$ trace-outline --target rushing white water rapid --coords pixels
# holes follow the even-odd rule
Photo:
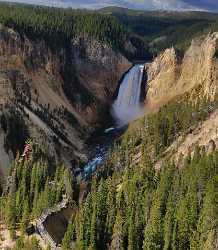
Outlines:
[[[140,103],[141,86],[143,75],[144,66],[142,65],[135,65],[125,76],[120,86],[118,96],[113,105],[112,108],[111,112],[113,116],[116,121],[118,126],[122,126],[139,117],[143,114],[143,109]]]

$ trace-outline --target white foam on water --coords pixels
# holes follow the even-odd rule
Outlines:
[[[117,126],[122,126],[127,124],[131,121],[136,119],[143,115],[144,111],[144,107],[140,104],[141,86],[143,76],[144,66],[145,65],[135,65],[125,76],[120,86],[118,96],[114,103],[112,107],[111,112],[115,120],[116,120]]]

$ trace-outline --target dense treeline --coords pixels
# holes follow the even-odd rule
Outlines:
[[[115,17],[99,14],[95,12],[78,10],[52,8],[32,6],[1,3],[0,6],[0,23],[19,31],[20,34],[25,34],[30,38],[35,40],[44,39],[48,42],[51,47],[65,46],[73,37],[80,35],[88,35],[101,41],[105,42],[114,48],[119,49],[124,49],[123,45],[127,39],[127,34],[124,28]]]
[[[113,171],[112,176],[106,179],[98,178],[92,180],[92,184],[91,193],[89,193],[84,202],[80,207],[76,217],[69,226],[68,230],[63,241],[63,249],[71,249],[71,240],[74,239],[75,243],[75,249],[111,249],[115,250],[124,249],[133,250],[142,249],[146,250],[163,249],[194,249],[198,250],[202,249],[215,249],[215,241],[217,238],[218,223],[217,219],[218,209],[218,154],[207,155],[197,150],[193,158],[187,157],[185,165],[183,169],[179,169],[173,165],[167,164],[162,168],[160,172],[156,172],[150,162],[148,157],[144,156],[139,165],[125,163],[126,169],[120,171],[117,166],[123,157],[116,153],[108,164],[109,172]],[[127,148],[125,154],[130,154]]]
[[[26,240],[24,236],[21,236],[16,242],[14,246],[13,246],[11,250],[22,250],[20,249],[27,250],[42,250],[42,248],[41,248],[38,240],[34,237],[31,238]],[[51,250],[51,249],[49,246],[45,249],[47,250]]]
[[[206,120],[211,113],[218,108],[218,100],[217,95],[212,102],[206,98],[198,99],[198,101],[190,102],[190,97],[187,95],[167,104],[160,108],[159,112],[150,114],[145,117],[147,118],[142,118],[137,121],[133,123],[129,126],[128,132],[123,135],[121,145],[125,150],[125,145],[131,145],[132,152],[136,154],[138,153],[137,146],[142,144],[144,152],[150,155],[152,159],[161,158],[164,154],[165,150],[180,136],[184,137],[188,133],[192,132],[200,122]]]
[[[4,219],[11,234],[11,237],[14,238],[16,234],[16,230],[21,230],[21,232],[25,233],[27,226],[36,218],[40,216],[44,208],[51,207],[61,201],[62,201],[64,195],[73,199],[73,186],[72,175],[69,169],[63,166],[56,167],[52,165],[53,160],[48,158],[48,153],[44,147],[30,141],[29,142],[31,152],[25,157],[17,156],[11,169],[9,181],[7,185],[7,189],[5,188],[4,193],[0,201],[0,206],[2,213],[5,216],[1,219]]]
[[[185,250],[190,249],[194,250],[213,249],[218,238],[218,223],[217,219],[218,209],[218,152],[209,153],[197,147],[193,156],[188,155],[184,162],[184,166],[176,165],[172,162],[165,163],[160,171],[155,169],[153,156],[157,159],[163,151],[179,134],[186,133],[190,128],[194,128],[199,122],[207,118],[211,111],[217,108],[217,101],[211,102],[205,99],[194,104],[184,100],[175,101],[163,107],[159,112],[137,122],[137,126],[131,129],[123,136],[121,140],[116,142],[104,166],[99,169],[93,178],[88,181],[88,191],[82,201],[78,199],[79,189],[69,170],[63,166],[57,167],[52,165],[52,159],[48,159],[48,152],[41,146],[30,141],[31,153],[27,159],[18,156],[11,169],[8,188],[4,192],[1,199],[1,208],[4,219],[13,238],[18,230],[25,231],[31,221],[40,216],[44,208],[51,207],[61,201],[64,195],[71,199],[74,205],[74,212],[62,242],[62,250],[74,249],[83,250],[102,250],[106,249],[115,250],[136,250],[142,249],[146,250],[161,249]],[[14,249],[29,249],[33,246],[37,246],[38,242],[34,239],[26,242],[22,235],[17,241]],[[151,155],[151,147],[158,149]],[[156,145],[161,145],[160,149]]]
[[[213,13],[197,12],[164,12],[152,11],[154,12],[138,11],[114,7],[103,8],[102,12],[109,14],[118,18],[124,26],[128,28],[131,32],[139,36],[143,43],[145,48],[147,43],[147,54],[156,55],[165,49],[173,46],[183,53],[189,45],[192,39],[198,36],[211,32],[218,31],[218,15]]]
[[[123,136],[122,140],[115,145],[103,169],[99,171],[95,178],[91,181],[92,185],[91,192],[80,207],[77,215],[70,225],[63,241],[63,249],[70,249],[72,238],[75,242],[77,249],[126,249],[130,250],[145,249],[213,249],[217,236],[218,224],[217,220],[218,206],[217,200],[218,194],[217,186],[218,182],[218,153],[209,155],[204,151],[197,148],[194,157],[187,156],[183,168],[179,169],[180,165],[176,166],[172,163],[165,164],[160,171],[155,170],[153,160],[159,156],[178,136],[194,128],[201,121],[205,120],[212,111],[217,108],[217,98],[212,102],[206,99],[201,100],[195,103],[190,102],[185,98],[165,105],[157,114],[153,114],[140,120]],[[139,161],[136,155],[141,155]]]
[[[153,160],[158,158],[162,151],[168,146],[180,135],[195,127],[199,122],[204,120],[217,106],[217,101],[211,102],[206,99],[193,104],[185,100],[172,102],[162,108],[158,113],[142,119],[125,134],[121,140],[115,144],[105,164],[90,181],[91,185],[90,192],[80,206],[77,213],[73,218],[69,226],[62,243],[62,249],[78,249],[83,250],[87,249],[134,250],[140,249],[149,250],[160,249],[186,250],[215,249],[215,245],[218,238],[218,223],[217,219],[218,209],[218,152],[209,154],[204,150],[197,147],[194,154],[186,156],[183,167],[179,162],[177,166],[172,162],[165,162],[160,171],[155,169]],[[151,154],[151,148],[157,149]]]
[[[212,111],[218,108],[218,97],[212,102],[206,99],[193,103],[189,102],[186,97],[168,104],[161,108],[158,113],[152,114],[132,125],[120,140],[116,142],[109,155],[108,159],[92,179],[87,180],[88,191],[80,201],[78,186],[69,169],[64,166],[55,166],[47,151],[43,146],[31,141],[29,143],[31,151],[27,157],[17,156],[11,168],[6,187],[0,191],[1,196],[0,200],[1,218],[6,224],[13,239],[20,230],[22,235],[16,242],[14,249],[40,249],[39,244],[36,239],[26,240],[24,236],[27,228],[34,219],[39,217],[45,208],[52,207],[67,196],[74,203],[74,215],[62,242],[62,250],[76,249],[81,250],[141,250],[163,250],[199,250],[204,249],[213,250],[218,239],[218,152],[208,154],[197,147],[193,156],[188,155],[182,167],[171,162],[165,163],[161,170],[154,169],[154,161],[161,157],[165,150],[179,135],[183,135],[196,127],[199,122],[205,120]],[[34,40],[43,39],[54,49],[64,45],[68,46],[71,38],[80,34],[87,34],[104,42],[116,49],[124,50],[124,44],[130,34],[119,22],[116,17],[85,11],[74,11],[70,9],[63,10],[55,8],[33,7],[29,6],[0,4],[0,22],[19,31],[20,35],[25,35]],[[178,32],[184,32],[184,27],[188,25],[190,20],[180,20],[173,26],[169,18],[159,26],[159,22],[153,17],[148,17],[140,24],[141,17],[128,17],[128,25],[132,25],[130,40],[149,55],[151,47],[143,36],[148,36],[141,28],[146,23],[145,29],[151,29],[148,35],[154,38],[163,28],[174,34],[171,38],[173,43],[178,40]],[[1,114],[0,124],[6,135],[5,146],[12,148],[15,155],[17,149],[21,149],[28,135],[24,122],[15,112]],[[46,122],[55,119],[55,114],[50,113],[50,108],[40,106],[40,110],[33,110]],[[215,19],[208,21],[204,19],[205,25],[191,24],[190,32],[201,32],[213,22],[216,28]],[[66,116],[73,124],[77,121],[63,110],[57,110],[58,115]],[[21,101],[28,105],[32,96],[22,96]],[[169,40],[159,47],[155,44],[157,51],[168,45]],[[60,124],[61,130],[59,135],[64,137],[64,127]],[[54,124],[50,124],[54,131],[58,131]],[[151,24],[156,25],[153,31]]]
[[[87,35],[98,40],[106,43],[110,46],[120,51],[130,59],[135,60],[149,60],[163,50],[174,45],[177,49],[183,53],[194,37],[218,30],[218,16],[214,14],[196,13],[192,12],[177,15],[173,13],[145,12],[140,12],[116,8],[109,8],[99,11],[77,10],[53,8],[34,6],[0,3],[0,23],[13,28],[21,34],[25,35],[34,40],[44,39],[49,44],[51,48],[56,49],[59,47],[68,46],[71,39],[76,36],[83,35]]]
[[[143,131],[148,134],[142,137],[146,138],[144,144],[153,144],[155,148],[155,155],[159,155],[179,136],[194,129],[198,125],[200,121],[204,121],[214,110],[218,108],[218,99],[216,96],[213,102],[206,98],[203,98],[194,103],[190,102],[184,97],[174,102],[168,104],[164,106],[160,109],[158,113],[150,115],[146,118],[145,125],[147,129]]]

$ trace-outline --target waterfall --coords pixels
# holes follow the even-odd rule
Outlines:
[[[111,111],[113,116],[117,123],[117,128],[108,128],[104,131],[104,135],[102,139],[102,143],[94,147],[96,152],[93,158],[89,160],[85,166],[83,167],[82,176],[85,179],[92,175],[99,166],[104,162],[107,157],[108,151],[110,146],[115,138],[120,135],[123,131],[123,126],[129,123],[128,122],[137,118],[144,114],[144,109],[140,103],[141,86],[144,68],[144,65],[135,65],[125,76],[120,86],[118,96],[113,105]]]
[[[140,104],[141,85],[142,81],[143,73],[144,69],[144,65],[135,65],[125,76],[120,86],[118,96],[113,105],[112,108],[111,112],[113,116],[116,121],[118,126],[122,126],[126,124],[130,121],[135,119],[139,117],[143,114],[143,109]]]

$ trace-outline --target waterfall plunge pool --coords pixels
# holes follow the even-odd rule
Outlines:
[[[144,65],[138,64],[134,66],[128,71],[124,77],[119,88],[118,96],[111,108],[111,113],[115,121],[114,127],[107,128],[99,135],[96,141],[91,145],[89,150],[92,151],[92,156],[90,160],[83,166],[81,176],[82,174],[82,179],[87,179],[96,171],[97,167],[102,165],[106,159],[110,148],[113,143],[113,141],[117,138],[124,132],[127,127],[129,122],[134,120],[138,118],[143,115],[144,111],[143,105],[140,103],[141,89],[141,85],[143,77],[144,69]]]

